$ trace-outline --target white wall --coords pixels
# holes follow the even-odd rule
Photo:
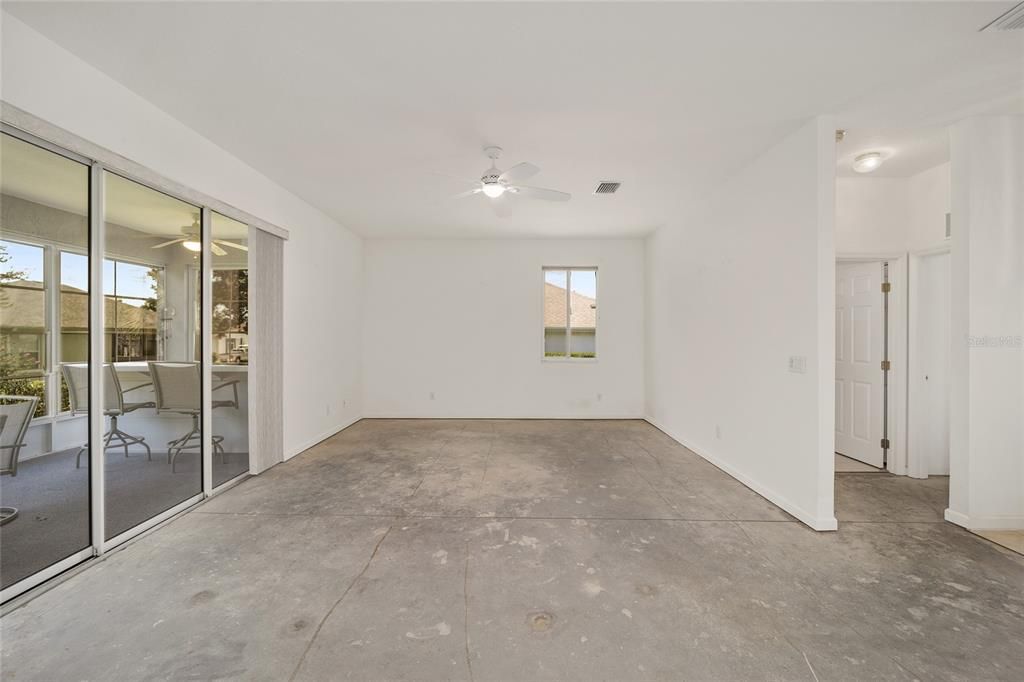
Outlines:
[[[954,125],[951,138],[953,199],[952,208],[952,383],[950,453],[951,476],[948,520],[973,529],[1024,528],[1024,191],[1024,116],[975,117]]]
[[[284,250],[285,308],[284,330],[285,384],[284,407],[285,455],[291,456],[360,416],[360,343],[362,240],[310,205],[145,100],[11,16],[3,12],[1,99],[87,140],[126,157],[167,177],[292,231]]]
[[[367,240],[365,250],[364,412],[366,416],[424,417],[542,417],[551,418],[642,417],[644,413],[643,367],[644,259],[643,240]],[[598,266],[598,300],[597,361],[543,361],[543,266]]]
[[[836,252],[841,255],[868,254],[892,254],[931,249],[945,244],[945,214],[950,211],[950,164],[947,162],[905,178],[841,177],[836,178]]]
[[[658,230],[647,242],[647,408],[651,422],[814,528],[835,529],[833,506],[834,375],[834,124],[819,117],[781,141],[726,181],[693,218]],[[789,356],[806,357],[806,374],[788,372]]]
[[[905,251],[910,217],[908,185],[906,178],[854,177],[836,177],[836,219],[835,240],[837,253],[844,255],[901,253]]]
[[[946,252],[917,257],[912,264],[912,275],[916,283],[914,307],[911,311],[911,343],[915,352],[911,355],[908,376],[908,435],[915,459],[910,468],[909,475],[917,477],[949,474],[950,332],[950,299],[951,293],[950,254]]]
[[[911,252],[927,250],[949,244],[945,237],[946,214],[950,212],[951,194],[951,165],[947,162],[907,178],[907,190],[909,214],[906,249]]]

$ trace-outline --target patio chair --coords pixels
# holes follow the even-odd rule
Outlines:
[[[20,451],[25,445],[25,436],[39,400],[36,396],[7,396],[0,396],[0,447],[0,476],[5,475],[16,476]],[[0,507],[0,526],[8,523],[17,517],[18,511],[15,507]]]
[[[118,425],[118,418],[139,409],[155,407],[155,403],[151,401],[135,402],[125,402],[125,393],[153,385],[146,383],[126,389],[122,388],[117,372],[112,364],[106,363],[103,367],[104,395],[103,411],[105,416],[110,418],[110,428],[104,435],[104,452],[111,447],[123,447],[126,459],[129,455],[129,445],[140,444],[146,449],[148,461],[152,459],[151,449],[143,436],[136,436],[121,430]],[[84,363],[61,363],[61,371],[68,389],[72,415],[88,413],[88,365]],[[76,457],[76,468],[79,468],[81,455],[88,450],[88,442],[80,447]]]
[[[192,429],[183,436],[168,443],[168,460],[174,473],[177,456],[184,450],[200,448],[202,443],[200,420],[202,409],[202,377],[199,363],[189,362],[161,362],[149,361],[150,375],[153,381],[157,413],[166,412],[188,415],[192,417]],[[212,400],[212,409],[228,407],[239,408],[238,380],[228,380],[213,386],[213,391],[231,387],[233,394],[233,399]],[[211,440],[215,453],[220,454],[222,463],[226,459],[222,444],[223,436],[212,435]]]

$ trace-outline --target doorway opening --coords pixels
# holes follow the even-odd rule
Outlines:
[[[835,483],[838,520],[900,520],[941,521],[948,506],[950,370],[950,237],[951,171],[948,129],[882,129],[837,131],[836,176]],[[857,496],[871,498],[871,505],[855,505]],[[873,166],[865,166],[867,157],[876,160]]]

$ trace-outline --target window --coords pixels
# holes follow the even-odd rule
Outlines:
[[[544,356],[548,358],[597,358],[596,336],[597,328],[597,268],[544,268]]]
[[[214,364],[248,364],[248,270],[244,268],[215,268],[212,273],[212,323]]]
[[[49,415],[49,376],[53,377],[59,392],[58,412],[71,410],[67,388],[58,369],[59,362],[88,362],[88,257],[81,253],[59,249],[51,244],[31,244],[2,239],[0,243],[0,309],[3,315],[0,330],[0,388],[4,395],[32,395],[40,398],[35,417]],[[106,259],[104,263],[107,306],[106,342],[107,358],[119,361],[158,359],[159,320],[156,311],[162,288],[163,268]],[[55,309],[46,304],[52,281],[49,272],[59,272],[59,300]],[[49,332],[59,329],[54,362],[50,361]]]
[[[105,352],[107,360],[117,362],[155,360],[161,359],[160,347],[161,343],[160,325],[158,312],[163,298],[163,267],[130,263],[107,258],[104,263],[105,326],[106,330]]]
[[[0,333],[0,389],[3,395],[39,397],[35,416],[44,416],[48,409],[46,384],[47,356],[47,333],[49,329],[46,319],[47,279],[45,275],[46,250],[42,247],[3,239],[0,243]]]

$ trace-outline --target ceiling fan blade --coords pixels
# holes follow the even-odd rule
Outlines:
[[[481,188],[478,186],[471,189],[461,193],[455,195],[450,198],[454,199],[458,199],[468,197],[476,194],[482,192]]]
[[[214,240],[214,243],[219,245],[228,247],[236,249],[243,251],[248,251],[248,247],[234,242],[223,240]]]
[[[550,189],[522,186],[515,186],[514,193],[519,196],[550,201],[567,201],[571,199],[571,194]]]
[[[151,248],[156,249],[163,248],[175,244],[183,242],[188,240],[188,236],[168,241],[152,246]]]
[[[512,167],[503,172],[498,179],[511,183],[515,183],[525,181],[540,172],[540,168],[530,163],[524,162]]]
[[[217,243],[211,244],[211,249],[214,254],[218,256],[225,256],[228,252],[221,248]]]

